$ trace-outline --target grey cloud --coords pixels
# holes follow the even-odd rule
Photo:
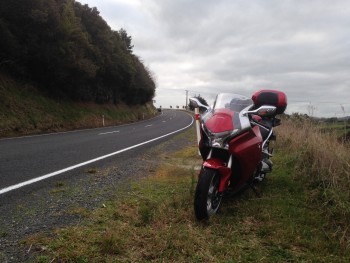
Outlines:
[[[93,2],[101,12],[101,14],[114,29],[125,28],[132,36],[136,52],[157,76],[159,99],[164,99],[173,92],[181,98],[181,90],[188,89],[212,98],[214,93],[231,91],[248,95],[258,89],[265,88],[281,89],[287,93],[291,110],[300,110],[307,113],[310,102],[317,106],[316,115],[334,114],[340,103],[348,103],[350,96],[350,78],[348,72],[350,65],[350,33],[348,29],[350,22],[350,2],[345,0],[305,0],[255,0],[251,1],[241,0],[196,1],[192,0],[150,0],[146,1],[136,0],[131,5],[128,1],[116,0],[103,1],[89,0],[90,6]],[[349,105],[344,104],[350,116]]]

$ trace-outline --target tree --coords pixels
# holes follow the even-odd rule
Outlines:
[[[98,10],[82,4],[74,0],[1,0],[0,5],[0,71],[38,84],[45,93],[52,97],[70,99],[78,101],[94,101],[100,103],[115,103],[124,102],[128,104],[145,104],[153,99],[155,91],[155,84],[152,75],[139,58],[132,53],[133,46],[131,43],[132,37],[127,34],[126,30],[113,31],[99,14]]]
[[[121,40],[123,44],[123,45],[129,53],[132,53],[132,48],[135,46],[131,45],[131,43],[132,37],[127,35],[126,29],[125,31],[122,27],[118,32],[120,36]]]

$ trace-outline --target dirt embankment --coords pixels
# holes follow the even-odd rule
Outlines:
[[[152,117],[157,113],[155,108],[151,102],[144,105],[130,106],[120,103],[118,105],[110,104],[78,103],[70,101],[56,100],[51,99],[43,95],[35,86],[25,83],[21,83],[5,76],[0,74],[0,137],[6,137],[27,135],[41,133],[46,133],[71,130],[86,128],[92,128],[115,125],[133,122]]]

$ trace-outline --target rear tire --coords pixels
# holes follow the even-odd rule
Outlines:
[[[195,193],[194,204],[195,215],[198,220],[209,219],[209,217],[216,213],[219,208],[221,201],[223,195],[219,193],[220,177],[218,171],[209,169],[202,169],[196,189]]]

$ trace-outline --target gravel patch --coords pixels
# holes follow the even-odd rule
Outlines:
[[[83,214],[76,211],[88,212],[103,206],[110,200],[118,199],[118,189],[129,186],[132,181],[152,175],[162,160],[172,153],[194,144],[192,133],[192,128],[161,143],[136,149],[94,165],[72,171],[63,176],[44,183],[36,189],[0,197],[0,263],[21,262],[28,262],[33,258],[38,250],[43,249],[33,246],[24,246],[21,241],[32,235],[40,233],[49,234],[56,228],[72,225],[79,225],[84,218]]]

